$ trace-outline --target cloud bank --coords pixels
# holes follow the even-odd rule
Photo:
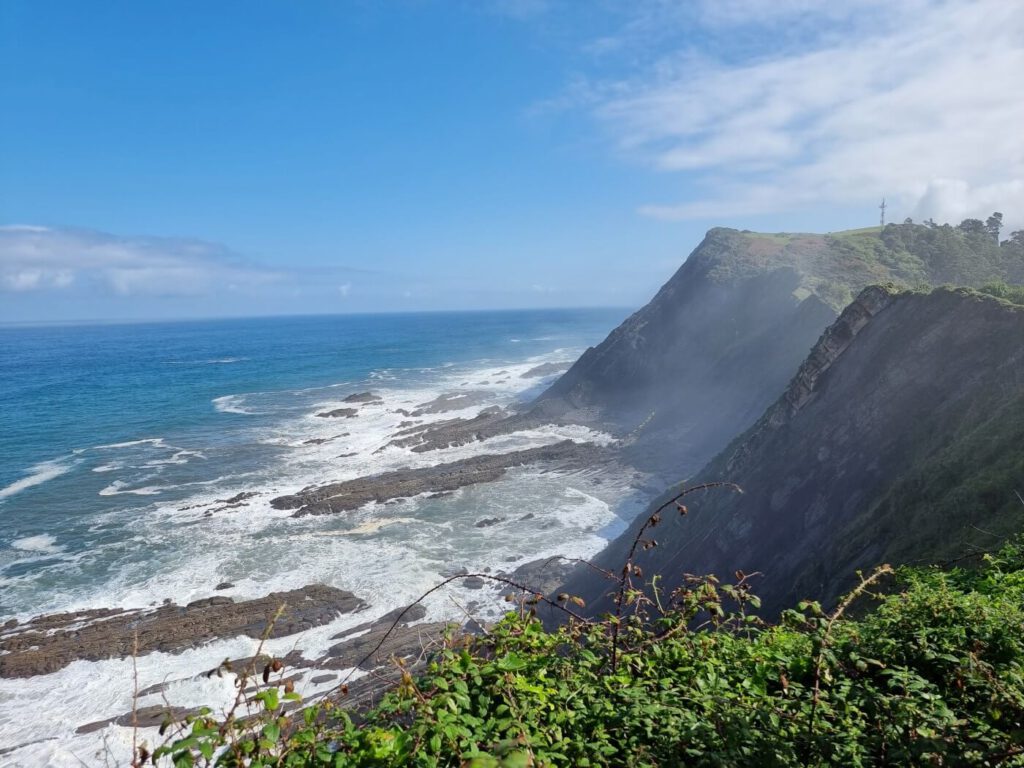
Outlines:
[[[192,239],[120,236],[88,229],[15,226],[0,226],[0,291],[16,292],[49,291],[82,287],[105,290],[118,296],[200,296],[223,289],[240,290],[269,285],[281,281],[282,274],[250,263],[218,244]]]
[[[1024,226],[1024,76],[1024,4],[1002,0],[852,0],[848,4],[802,0],[711,0],[701,3],[639,2],[619,35],[604,38],[592,49],[614,53],[630,63],[624,76],[589,78],[573,85],[571,101],[585,109],[605,128],[619,153],[660,173],[685,175],[689,188],[677,199],[651,200],[639,208],[643,214],[662,219],[697,219],[784,212],[825,204],[875,204],[885,194],[897,214],[956,220],[1004,209],[1010,226]]]

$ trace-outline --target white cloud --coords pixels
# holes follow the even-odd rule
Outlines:
[[[714,36],[737,26],[760,32],[761,47],[726,59],[678,41],[629,76],[574,84],[577,97],[610,132],[619,151],[660,172],[682,174],[699,189],[680,200],[653,201],[641,207],[642,214],[668,219],[713,218],[793,210],[822,203],[868,205],[886,194],[896,215],[957,219],[1003,209],[1011,226],[1024,226],[1024,76],[1024,4],[1007,0],[857,0],[846,4],[805,0],[715,0],[692,5],[652,0],[642,4],[621,39],[636,47],[642,33],[664,39],[671,24],[698,23]],[[808,33],[765,50],[762,41],[798,22]]]
[[[203,295],[228,286],[234,289],[270,284],[281,278],[279,274],[248,263],[222,246],[200,240],[146,237],[125,237],[86,229],[52,228],[20,225],[0,227],[0,290],[20,292],[67,289],[79,283],[98,285],[120,296],[145,295],[176,296]]]
[[[351,282],[347,282],[338,286],[338,290],[341,296],[347,298],[351,290],[352,286]]]

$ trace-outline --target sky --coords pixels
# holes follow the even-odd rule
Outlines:
[[[83,3],[73,0],[2,0],[0,21],[0,322],[151,319],[317,313],[642,305],[713,227],[822,232],[876,224],[883,195],[890,220],[934,218],[946,222],[1003,211],[1008,232],[1024,225],[1024,4],[1015,0],[477,0],[162,0]]]

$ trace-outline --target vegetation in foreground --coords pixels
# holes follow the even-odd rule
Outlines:
[[[152,752],[141,746],[135,764],[254,766],[800,766],[812,765],[1024,766],[1024,537],[972,568],[879,569],[828,614],[815,602],[801,602],[770,626],[757,617],[751,577],[738,572],[735,584],[723,585],[714,578],[688,578],[684,588],[650,602],[629,584],[640,570],[627,562],[621,583],[622,613],[597,622],[572,620],[556,630],[545,629],[531,608],[544,598],[532,595],[483,636],[450,635],[421,675],[404,672],[397,688],[357,724],[344,709],[344,698],[300,708],[278,664],[267,665],[258,692],[244,700],[250,717],[204,714],[165,727],[165,743]],[[560,596],[567,613],[573,611],[573,598]],[[260,677],[239,680],[239,691]]]

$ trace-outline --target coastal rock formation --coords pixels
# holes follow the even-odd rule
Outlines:
[[[824,334],[783,394],[762,417],[687,484],[722,480],[740,485],[742,495],[716,488],[687,498],[688,515],[681,516],[670,506],[652,535],[660,544],[637,559],[646,575],[660,574],[666,590],[678,585],[684,573],[714,573],[726,580],[736,569],[764,574],[755,588],[768,612],[808,596],[828,602],[853,584],[855,571],[883,563],[933,562],[993,546],[1022,525],[1024,509],[1015,492],[1024,477],[1020,446],[1024,444],[1024,307],[964,289],[915,293],[875,287],[865,290]],[[585,597],[595,610],[607,609],[606,583],[578,570],[564,588]],[[618,569],[648,512],[640,518],[598,558],[597,565]],[[652,504],[651,511],[678,492],[678,485]]]
[[[330,411],[320,412],[316,414],[317,417],[324,418],[355,418],[358,414],[358,409],[352,408],[338,408]]]
[[[343,399],[343,402],[348,403],[357,403],[362,404],[382,402],[383,398],[371,392],[363,392],[349,395]]]
[[[270,594],[261,598],[235,603],[230,597],[218,596],[192,602],[185,606],[169,604],[150,610],[127,611],[116,609],[103,609],[42,616],[22,624],[6,625],[0,633],[0,677],[25,677],[53,672],[76,660],[98,660],[146,654],[155,651],[177,653],[218,639],[243,635],[254,638],[262,637],[270,621],[283,605],[284,610],[271,629],[270,637],[282,637],[330,622],[342,614],[362,610],[367,604],[349,592],[324,585],[311,585],[300,589]]]
[[[962,284],[979,285],[1008,275],[1014,264],[996,254],[987,260],[966,236],[952,229],[907,224],[831,234],[766,234],[714,228],[654,298],[582,357],[540,397],[529,413],[608,429],[624,439],[627,456],[640,468],[659,473],[666,484],[693,473],[725,447],[730,440],[752,424],[779,395],[822,332],[865,286],[893,282],[907,287],[947,282],[952,276]],[[951,257],[965,248],[976,253],[962,264]],[[961,266],[951,272],[953,260]]]
[[[420,494],[452,491],[462,487],[497,480],[510,468],[529,464],[544,463],[556,469],[570,469],[588,466],[600,460],[604,454],[603,450],[594,444],[565,440],[554,444],[501,454],[488,454],[423,468],[393,471],[303,490],[296,494],[276,498],[271,501],[273,508],[283,510],[295,510],[294,516],[336,513],[356,509],[370,502],[383,503],[392,499],[415,496]]]
[[[491,393],[484,391],[461,391],[445,393],[428,402],[419,404],[410,416],[417,417],[433,414],[441,413],[473,407],[485,402],[492,397]]]
[[[521,378],[538,378],[548,376],[566,371],[573,365],[572,361],[566,361],[564,362],[550,362],[541,364],[532,368],[521,374]]]

